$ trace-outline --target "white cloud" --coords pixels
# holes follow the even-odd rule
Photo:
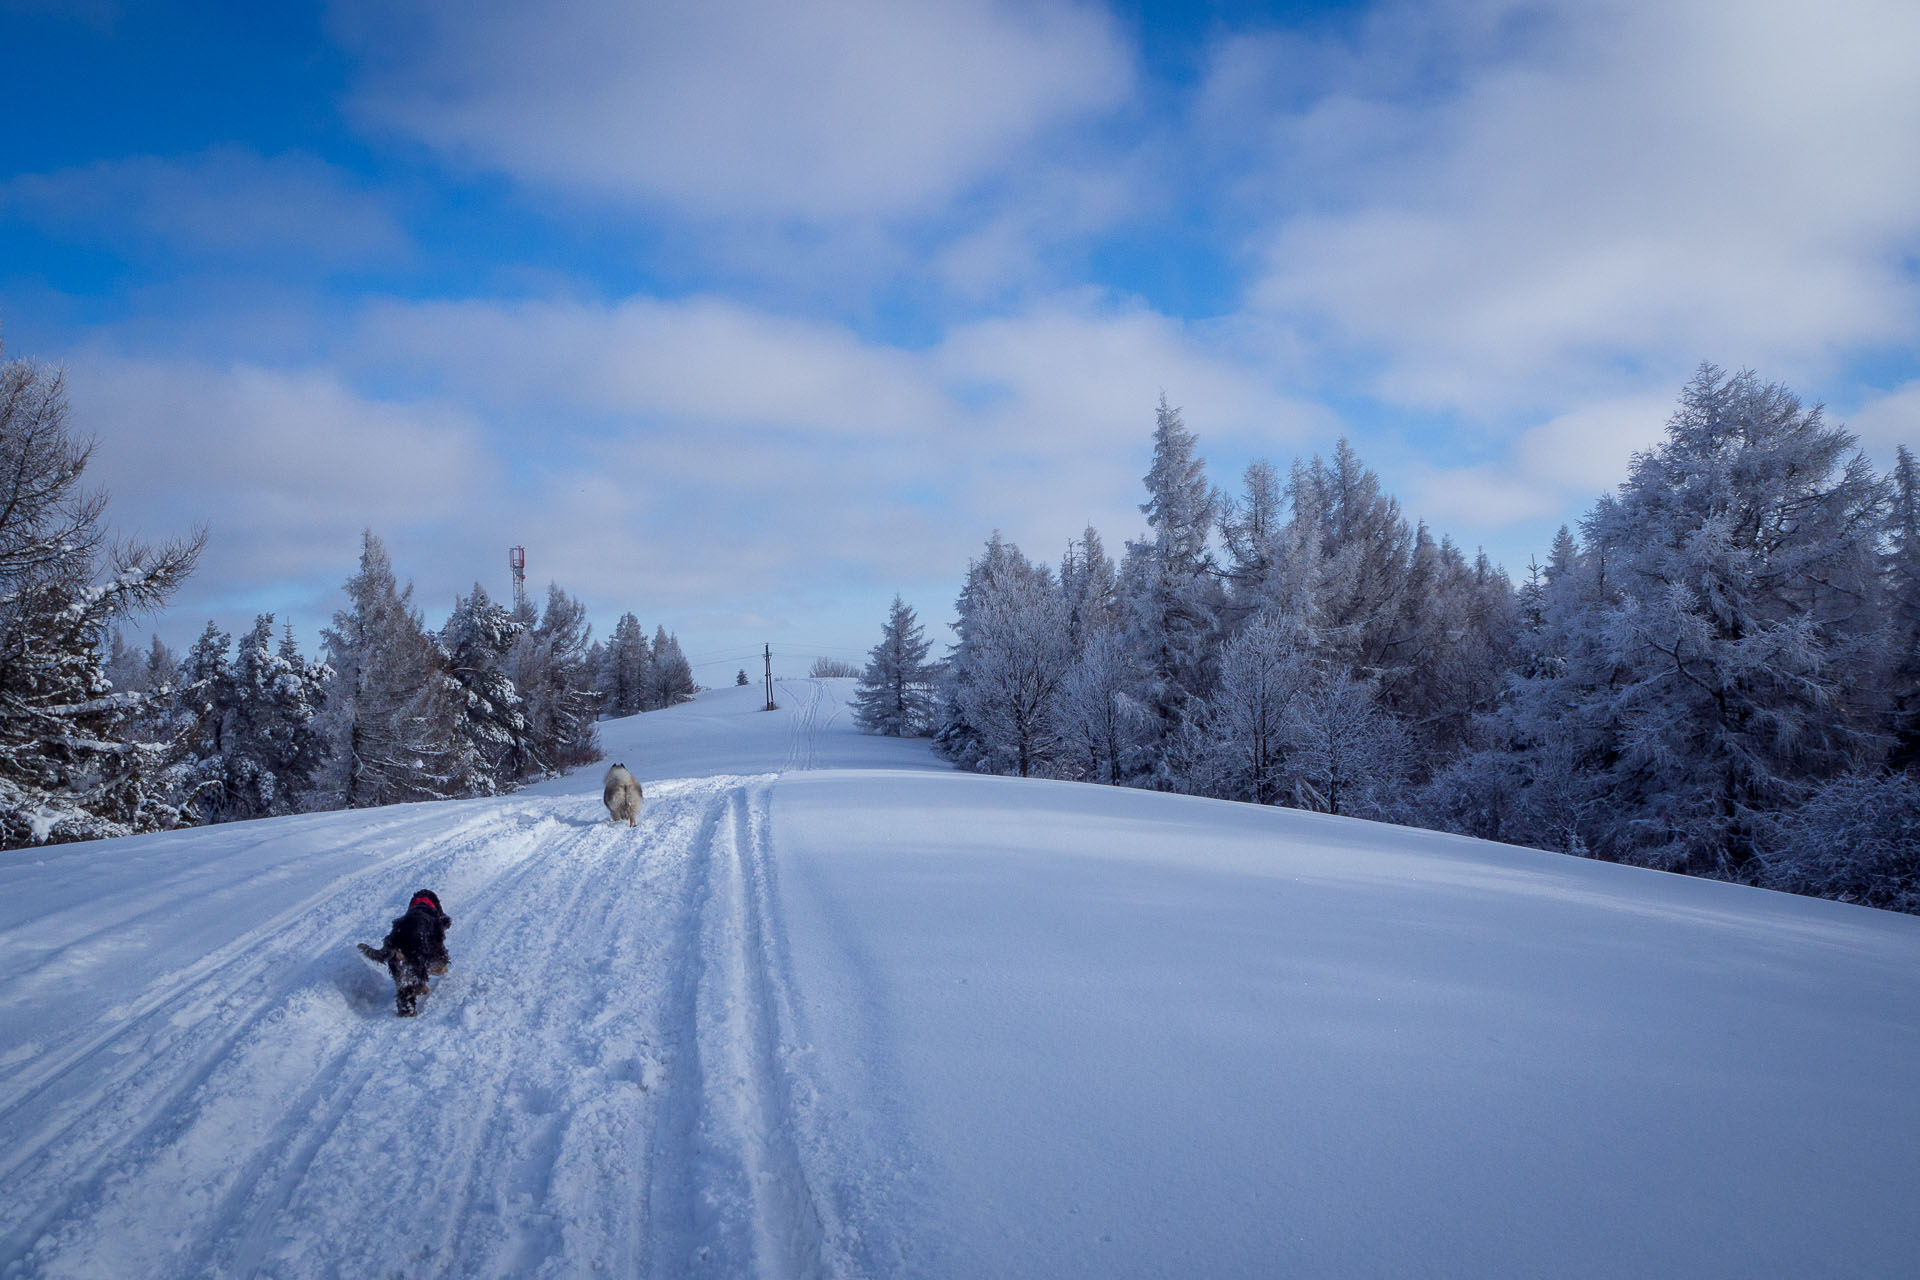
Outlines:
[[[555,187],[704,214],[818,220],[910,214],[938,207],[1052,128],[1121,103],[1132,88],[1132,59],[1104,10],[1072,0],[1011,3],[1006,0],[843,0],[807,5],[755,0],[664,5],[588,0],[534,7],[498,1],[462,7],[345,3],[336,8],[334,29],[367,66],[353,103],[360,118],[476,165]]]
[[[392,535],[447,524],[466,527],[475,497],[497,489],[497,469],[472,418],[446,406],[384,402],[360,395],[325,371],[284,372],[243,365],[224,367],[123,357],[95,350],[81,352],[67,364],[73,428],[99,441],[86,479],[112,494],[109,514],[117,526],[146,538],[166,538],[205,523],[211,536],[202,567],[181,598],[183,603],[268,591],[263,609],[284,608],[351,572],[363,526]]]
[[[1671,393],[1650,393],[1587,403],[1520,433],[1501,460],[1462,467],[1428,469],[1414,474],[1410,506],[1443,530],[1461,530],[1483,535],[1520,523],[1563,517],[1570,506],[1586,507],[1593,499],[1624,481],[1633,453],[1650,448],[1661,440],[1675,402]]]
[[[1906,383],[1887,393],[1873,396],[1843,420],[1845,427],[1857,437],[1861,445],[1885,465],[1890,465],[1898,446],[1905,445],[1912,451],[1920,451],[1920,379]]]
[[[342,170],[311,156],[293,153],[267,157],[239,148],[221,147],[183,158],[138,157],[103,161],[46,174],[20,175],[0,184],[0,215],[16,216],[60,237],[101,240],[137,252],[159,248],[178,253],[269,262],[282,269],[291,261],[351,266],[391,260],[409,250],[407,238],[379,196]]]
[[[1705,0],[1651,6],[1623,0],[1492,1],[1449,8],[1446,23],[1408,4],[1384,9],[1351,46],[1321,47],[1318,66],[1302,59],[1298,41],[1228,44],[1200,116],[1210,128],[1232,128],[1231,105],[1258,102],[1259,70],[1298,77],[1300,97],[1268,103],[1264,140],[1273,189],[1291,212],[1273,226],[1253,305],[1322,336],[1330,349],[1373,370],[1372,389],[1399,403],[1489,416],[1562,408],[1654,378],[1675,384],[1702,358],[1803,384],[1826,374],[1861,345],[1910,340],[1920,319],[1920,291],[1903,261],[1920,243],[1920,85],[1909,56],[1920,43],[1920,10],[1902,0],[1853,0],[1820,6]],[[1407,27],[1433,44],[1416,51]]]

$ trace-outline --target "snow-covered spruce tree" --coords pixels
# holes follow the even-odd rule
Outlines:
[[[980,755],[975,767],[983,771],[1027,777],[1049,775],[1062,745],[1055,698],[1074,658],[1068,646],[1065,605],[1043,565],[1036,574],[1008,576],[993,583],[975,604],[968,645],[968,678],[962,690],[964,716],[976,733]]]
[[[737,672],[736,682],[736,686],[747,686],[749,682],[745,669],[743,668]]]
[[[506,666],[523,700],[523,710],[529,725],[530,766],[535,771],[550,775],[600,758],[595,721],[600,700],[587,659],[591,637],[584,606],[555,584],[550,584],[546,608],[535,623],[531,604],[515,611],[515,619],[523,628]]]
[[[1149,539],[1129,542],[1119,587],[1125,619],[1124,630],[1133,667],[1140,680],[1136,699],[1149,712],[1148,783],[1166,788],[1181,785],[1171,772],[1169,749],[1176,735],[1211,690],[1216,656],[1216,634],[1221,595],[1207,543],[1219,501],[1205,479],[1204,464],[1195,452],[1196,440],[1163,395],[1157,410],[1153,464],[1145,478],[1149,498],[1141,507],[1152,531]]]
[[[107,494],[79,487],[92,447],[70,434],[63,377],[27,362],[0,363],[0,848],[88,839],[167,827],[179,820],[177,811],[153,794],[152,775],[168,761],[171,745],[131,740],[131,723],[154,714],[148,692],[111,688],[100,651],[114,622],[161,605],[192,571],[205,535],[155,546],[110,542],[103,523]]]
[[[648,700],[650,709],[661,709],[692,700],[698,691],[691,667],[682,650],[677,637],[659,626],[652,643],[649,670]]]
[[[454,721],[458,755],[454,768],[459,794],[486,795],[510,789],[519,779],[533,771],[530,731],[519,692],[505,668],[523,630],[509,609],[492,601],[478,582],[469,596],[457,598],[454,608],[438,637],[439,657],[460,692],[460,710]]]
[[[1614,737],[1604,774],[1611,803],[1591,842],[1603,856],[1721,876],[1745,876],[1765,814],[1803,800],[1810,785],[1876,758],[1879,744],[1863,732],[1860,695],[1873,688],[1870,614],[1887,491],[1844,431],[1829,426],[1783,387],[1704,366],[1684,391],[1661,446],[1638,455],[1618,495],[1602,498],[1583,524],[1586,540],[1619,594],[1597,616],[1607,665],[1606,685],[1582,690],[1581,709]]]
[[[364,532],[359,572],[344,584],[350,606],[335,613],[332,627],[322,632],[333,677],[327,685],[324,725],[330,760],[313,795],[314,808],[359,808],[460,795],[467,780],[455,734],[462,693],[444,669],[437,647],[411,604],[412,587],[399,588],[385,544],[369,530]]]
[[[893,600],[880,642],[873,649],[855,692],[854,718],[864,732],[887,736],[924,737],[932,732],[934,668],[926,661],[931,645],[912,610],[897,594]]]
[[[599,658],[597,685],[601,698],[601,714],[611,717],[626,717],[648,709],[647,696],[652,658],[644,630],[634,613],[628,612],[620,617]]]
[[[192,726],[185,742],[186,766],[175,782],[182,789],[177,798],[184,819],[200,823],[216,822],[228,806],[226,756],[235,715],[235,690],[229,658],[231,638],[210,619],[200,637],[189,649],[180,666],[181,681],[174,699],[177,712]]]
[[[181,691],[182,707],[196,713],[198,755],[187,776],[200,818],[212,823],[293,813],[299,809],[327,752],[316,721],[330,669],[301,657],[289,629],[276,647],[271,614],[262,614],[235,646],[231,661],[226,657],[226,636],[211,625],[184,665],[190,680]]]

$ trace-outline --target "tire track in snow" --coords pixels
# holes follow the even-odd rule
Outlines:
[[[808,680],[806,688],[806,702],[796,709],[788,739],[788,748],[784,766],[785,770],[810,770],[815,767],[818,755],[820,733],[824,727],[820,719],[821,704],[825,699],[825,688],[819,680]]]
[[[659,1275],[813,1276],[840,1271],[829,1251],[830,1232],[801,1159],[773,968],[766,949],[773,924],[763,865],[769,781],[757,780],[732,789],[713,835],[696,854],[696,889],[689,902],[681,983],[676,992],[677,1069],[670,1076],[675,1092],[657,1129],[650,1206],[654,1228],[653,1271]]]

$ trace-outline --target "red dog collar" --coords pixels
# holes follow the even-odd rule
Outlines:
[[[419,905],[423,903],[437,910],[439,909],[438,905],[434,900],[423,894],[417,895],[409,902],[409,909],[415,905]]]

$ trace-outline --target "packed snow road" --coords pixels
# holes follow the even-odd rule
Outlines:
[[[592,799],[544,798],[489,804],[437,837],[406,823],[380,838],[397,850],[304,900],[264,894],[229,905],[238,936],[173,974],[117,974],[125,997],[14,1072],[0,1118],[1,1272],[49,1275],[578,1275],[592,1271],[779,1275],[818,1272],[838,1245],[810,1186],[785,1067],[777,926],[767,913],[767,778],[720,777],[654,787],[643,828],[613,827]],[[454,914],[452,967],[414,1022],[394,1019],[391,982],[345,944],[378,934],[411,885],[436,886]],[[48,980],[64,961],[141,927],[138,915],[69,938],[26,973],[9,964],[12,988]]]

